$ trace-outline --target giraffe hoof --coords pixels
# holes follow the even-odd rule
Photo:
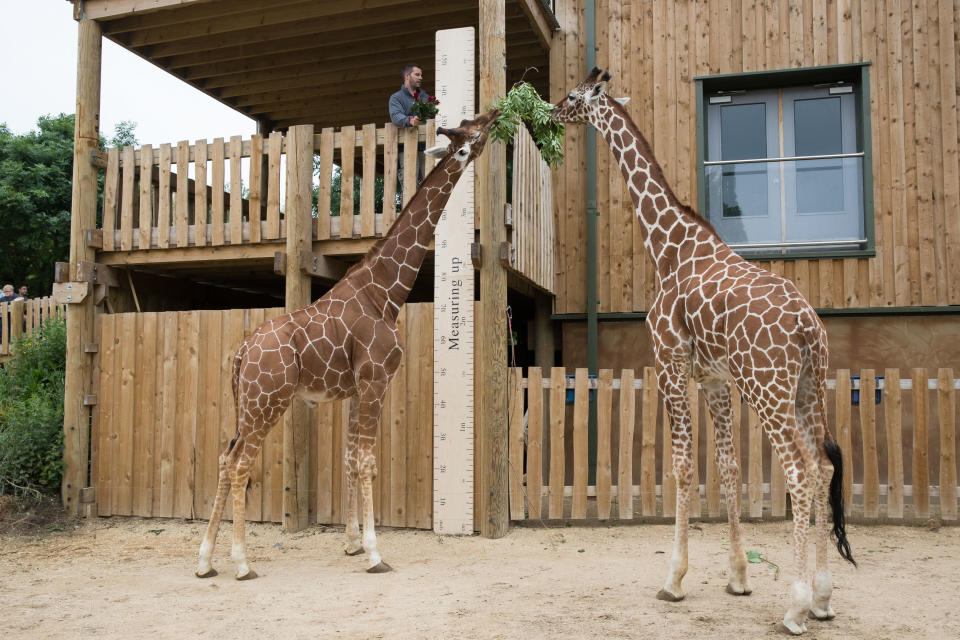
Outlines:
[[[365,550],[361,547],[353,551],[347,550],[345,548],[345,555],[350,556],[354,556],[361,555],[364,551]]]
[[[748,588],[740,588],[740,590],[728,583],[725,590],[729,594],[736,596],[747,596],[751,594],[752,590]]]
[[[257,572],[250,570],[248,572],[242,575],[237,575],[235,580],[242,581],[252,580],[258,577]]]
[[[825,610],[814,607],[808,611],[808,618],[824,621],[834,619],[836,614],[832,608],[828,606]]]
[[[805,624],[797,625],[793,622],[788,625],[785,621],[777,624],[777,630],[778,632],[794,636],[803,634],[807,630]]]
[[[205,572],[201,573],[200,571],[195,572],[196,577],[203,579],[204,578],[210,578],[218,575],[218,573],[215,569],[211,568]]]
[[[669,602],[678,602],[684,599],[684,595],[676,595],[670,592],[665,589],[660,589],[656,595],[656,599]]]
[[[389,572],[393,570],[391,566],[386,563],[381,561],[380,563],[374,566],[367,569],[367,573],[373,573],[371,574],[381,573],[385,573]]]

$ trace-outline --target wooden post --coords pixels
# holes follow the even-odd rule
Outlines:
[[[475,390],[478,493],[478,512],[481,535],[497,539],[506,534],[508,527],[507,479],[506,326],[505,318],[506,298],[506,271],[496,256],[501,243],[505,240],[505,230],[502,220],[506,189],[506,154],[504,145],[491,142],[475,163],[476,186],[475,190],[481,246],[486,257],[479,270],[480,298],[475,326],[476,356],[476,377]],[[479,0],[479,106],[482,111],[495,103],[506,93],[505,22],[505,0]]]
[[[312,193],[313,125],[299,125],[290,127],[287,137],[287,171],[285,216],[286,222],[286,249],[288,258],[312,249]],[[295,397],[284,419],[283,444],[283,523],[285,531],[294,532],[309,526],[309,470],[310,464],[309,441],[309,412],[304,400]],[[286,265],[286,310],[290,312],[302,308],[311,302],[311,277],[301,272],[298,259],[288,259]]]
[[[86,244],[86,230],[96,227],[97,169],[90,159],[98,148],[101,69],[101,28],[94,20],[85,19],[78,22],[77,97],[76,103],[71,220],[70,263],[73,269],[82,261],[95,262],[95,250]],[[64,400],[64,470],[61,491],[64,506],[71,515],[78,515],[80,506],[79,493],[87,485],[90,407],[83,405],[83,397],[90,391],[93,362],[92,354],[83,352],[82,344],[94,342],[94,296],[89,296],[80,303],[67,305],[67,346]]]

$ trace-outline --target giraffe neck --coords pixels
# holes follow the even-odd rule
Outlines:
[[[384,236],[359,264],[370,268],[373,276],[373,286],[378,304],[382,298],[384,316],[396,317],[414,285],[443,210],[466,165],[459,162],[450,154],[441,160],[424,180]]]
[[[644,246],[654,262],[661,281],[676,270],[682,260],[698,250],[703,252],[705,244],[713,254],[722,251],[725,246],[708,223],[697,216],[676,198],[654,156],[649,144],[622,105],[604,95],[598,119],[594,124],[609,145],[625,179],[640,223]]]

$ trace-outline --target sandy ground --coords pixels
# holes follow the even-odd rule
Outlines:
[[[653,598],[664,579],[671,547],[672,527],[665,525],[581,527],[514,527],[504,539],[439,537],[429,532],[382,529],[378,538],[384,557],[396,570],[390,574],[365,574],[365,558],[344,556],[342,528],[317,527],[288,536],[276,525],[249,525],[249,560],[260,577],[243,583],[233,580],[228,522],[222,528],[214,561],[221,574],[201,581],[192,575],[204,522],[115,518],[83,521],[60,533],[0,538],[0,628],[4,638],[238,638],[730,638],[783,637],[775,630],[787,604],[790,571],[790,524],[784,523],[745,524],[747,546],[784,569],[780,572],[768,562],[749,565],[754,595],[736,598],[725,593],[727,528],[724,524],[693,525],[690,537],[690,570],[684,582],[688,597],[680,603],[666,603]],[[860,569],[842,563],[833,551],[835,621],[809,621],[807,638],[958,638],[960,629],[960,528],[852,526],[849,534]]]

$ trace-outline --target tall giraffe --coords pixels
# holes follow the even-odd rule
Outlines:
[[[680,584],[687,571],[688,512],[694,478],[691,420],[687,391],[688,377],[701,384],[715,425],[716,461],[725,490],[730,530],[730,575],[728,593],[748,596],[747,561],[740,529],[740,484],[732,433],[730,381],[756,411],[783,468],[792,503],[794,526],[794,559],[797,573],[783,624],[793,634],[804,633],[807,613],[821,620],[835,616],[830,604],[832,580],[827,564],[828,498],[834,521],[832,532],[841,556],[854,564],[845,533],[842,488],[842,456],[826,424],[825,402],[828,337],[816,313],[791,282],[743,260],[722,241],[710,224],[676,198],[644,137],[625,110],[626,99],[612,99],[605,92],[610,75],[596,68],[554,108],[553,115],[559,122],[592,124],[607,141],[626,181],[639,219],[644,247],[655,263],[658,292],[645,321],[653,346],[659,386],[670,422],[674,472],[678,487],[674,546],[667,581],[656,597],[677,602],[685,596]],[[807,537],[812,501],[816,508],[816,570],[812,577],[807,565]]]
[[[396,326],[397,316],[415,281],[442,212],[455,185],[468,164],[483,152],[491,126],[501,112],[492,110],[472,120],[463,120],[457,129],[437,128],[437,133],[450,137],[450,145],[433,147],[426,152],[439,161],[383,237],[332,289],[311,305],[262,324],[240,347],[234,359],[233,382],[238,424],[237,435],[220,457],[218,488],[209,524],[200,547],[197,577],[215,576],[211,559],[228,490],[233,494],[233,543],[231,555],[237,566],[236,579],[248,579],[256,576],[248,567],[245,551],[245,495],[251,468],[266,436],[296,396],[313,403],[351,398],[345,465],[347,472],[346,554],[369,553],[368,573],[390,571],[377,549],[374,525],[372,482],[378,471],[375,455],[376,432],[384,395],[400,363],[402,351]],[[364,527],[361,541],[357,509],[356,489],[358,481],[362,489]]]

